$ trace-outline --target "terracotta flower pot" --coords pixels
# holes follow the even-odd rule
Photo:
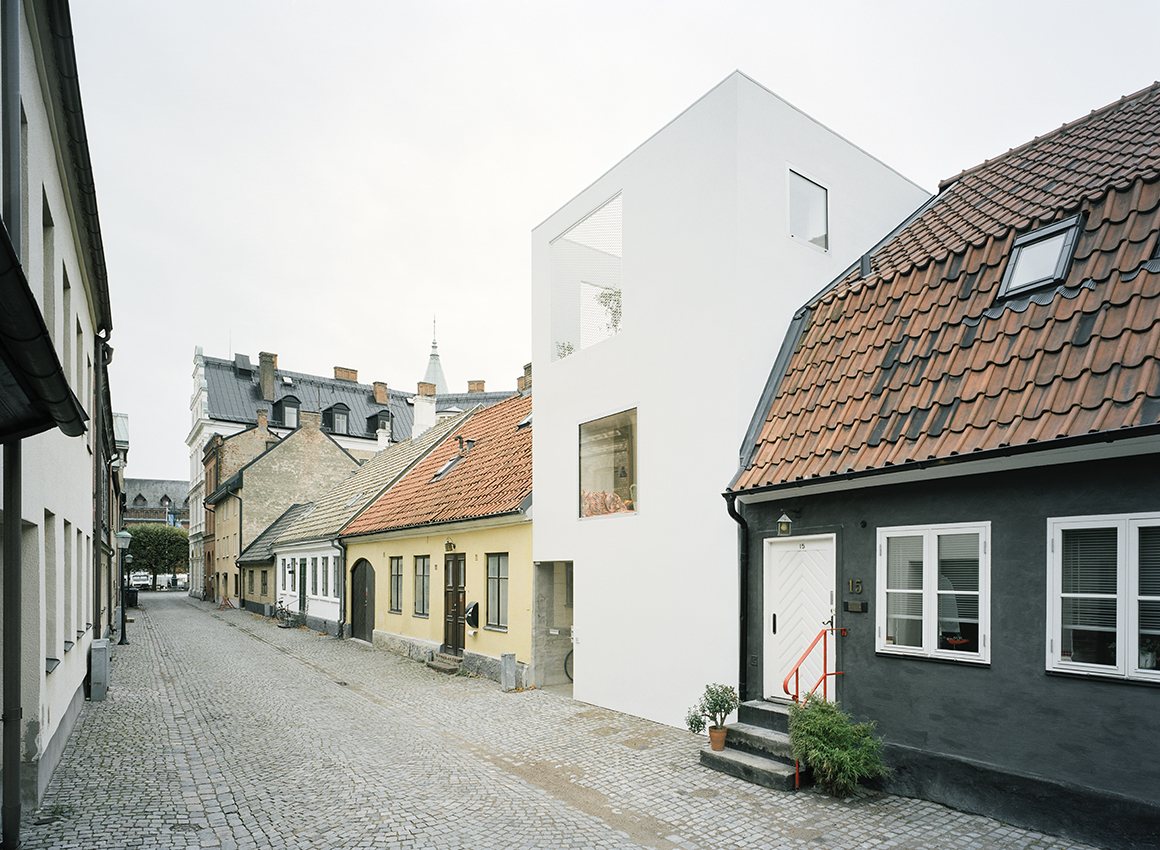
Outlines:
[[[709,733],[711,748],[714,751],[723,751],[725,744],[726,735],[727,731],[725,727],[719,727],[711,726],[708,731]]]

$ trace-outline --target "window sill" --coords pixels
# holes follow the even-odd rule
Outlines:
[[[990,660],[984,660],[976,658],[953,658],[942,656],[923,655],[915,653],[893,652],[876,649],[875,656],[881,658],[905,659],[915,661],[984,668],[991,668]]]
[[[401,615],[402,613],[401,609],[388,609],[387,613],[390,614],[394,614]]]
[[[485,625],[483,630],[492,632],[507,633],[509,629],[505,626],[504,626]]]
[[[425,619],[429,619],[429,613],[417,613],[417,612],[413,614],[413,617],[418,618]]]
[[[1149,687],[1160,687],[1160,676],[1146,678],[1141,676],[1136,676],[1116,672],[1108,673],[1089,671],[1048,668],[1046,671],[1047,675],[1064,678],[1106,682]]]

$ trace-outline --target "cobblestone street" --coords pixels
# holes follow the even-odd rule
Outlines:
[[[24,813],[24,847],[75,848],[141,847],[300,848],[789,848],[1078,848],[1087,846],[1018,829],[925,802],[873,793],[842,802],[813,791],[782,794],[699,767],[700,736],[573,701],[549,690],[504,694],[493,681],[437,674],[419,663],[303,629],[285,630],[248,612],[217,609],[179,594],[145,594],[128,631],[130,646],[114,647],[111,687],[105,702],[87,703],[40,811]]]

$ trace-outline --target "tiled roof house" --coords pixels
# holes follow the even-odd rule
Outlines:
[[[1154,729],[1160,689],[1160,83],[944,181],[940,193],[797,313],[769,379],[726,497],[749,542],[739,554],[746,607],[741,649],[742,719],[773,727],[784,678],[826,619],[840,629],[829,688],[854,715],[876,720],[895,771],[885,788],[1104,845],[1153,847],[1160,834],[1160,741]],[[821,662],[811,658],[803,684],[822,675]]]
[[[385,491],[480,407],[476,406],[467,412],[443,420],[420,436],[387,447],[365,463],[352,474],[315,499],[307,511],[299,512],[292,521],[281,525],[276,536],[269,539],[268,560],[277,565],[277,588],[274,594],[288,609],[300,611],[311,628],[337,633],[345,619],[342,607],[341,552],[336,540],[343,527]]]
[[[533,570],[531,555],[532,430],[530,394],[523,394],[473,414],[344,528],[341,538],[348,565],[349,613],[352,636],[416,657],[439,651],[460,657],[468,669],[499,679],[501,655],[513,653],[521,682],[531,683],[534,661],[531,621]]]

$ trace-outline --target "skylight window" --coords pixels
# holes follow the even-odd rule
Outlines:
[[[1078,215],[1018,237],[1015,241],[1000,292],[1000,297],[1011,295],[1057,283],[1065,278],[1074,250],[1076,237],[1081,216]]]

